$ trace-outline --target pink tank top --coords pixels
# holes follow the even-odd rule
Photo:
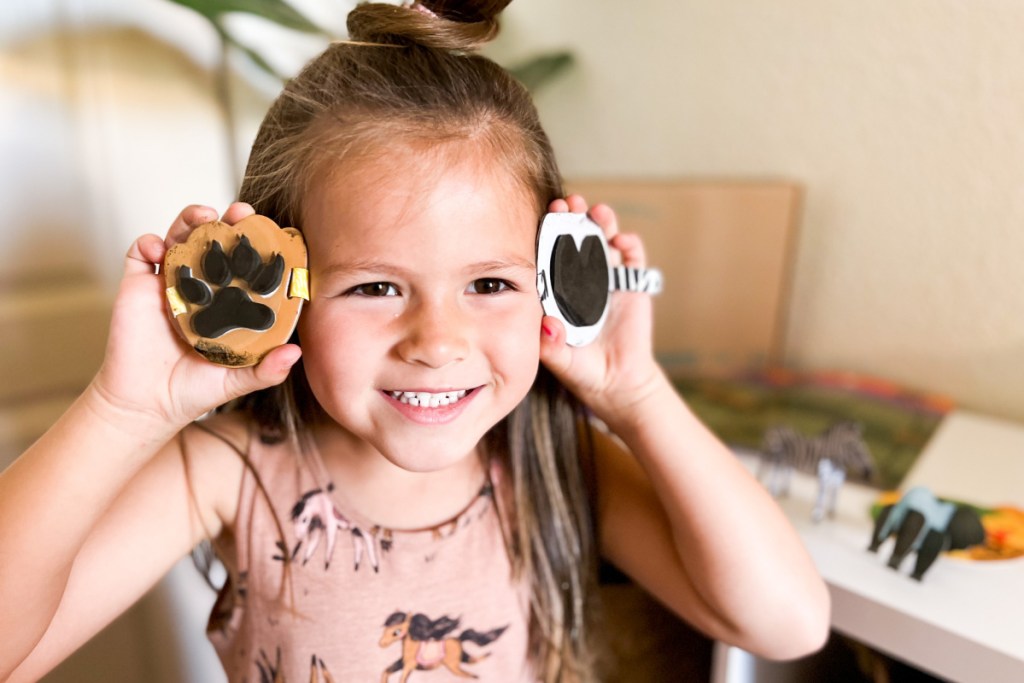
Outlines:
[[[265,497],[247,470],[241,488],[233,547],[218,547],[231,576],[211,614],[208,632],[230,680],[257,683],[379,681],[443,682],[475,677],[484,681],[535,681],[528,659],[528,592],[511,578],[511,569],[501,532],[494,487],[501,484],[498,471],[464,511],[445,524],[421,532],[382,529],[340,505],[335,490],[346,483],[326,481],[326,471],[317,455],[303,456],[287,444],[266,445],[253,438],[248,454],[266,489]],[[283,542],[274,519],[275,512],[283,533]]]

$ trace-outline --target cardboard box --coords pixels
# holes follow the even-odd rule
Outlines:
[[[802,196],[800,186],[786,181],[740,181],[662,180],[658,181],[581,179],[567,182],[568,191],[582,194],[590,204],[607,203],[617,211],[622,231],[638,233],[644,238],[649,264],[661,268],[664,275],[664,291],[656,298],[654,345],[659,356],[673,372],[726,373],[782,363],[793,257]]]

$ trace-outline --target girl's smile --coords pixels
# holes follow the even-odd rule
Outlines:
[[[535,240],[537,220],[536,202],[509,173],[485,163],[471,141],[433,145],[391,144],[353,171],[346,169],[312,187],[302,227],[310,248],[313,297],[299,324],[306,373],[317,400],[334,421],[346,451],[382,456],[403,469],[425,472],[441,471],[473,454],[481,437],[523,400],[538,370],[541,311],[536,291]]]
[[[433,408],[454,404],[467,395],[467,390],[458,390],[454,391],[433,392],[425,391],[390,391],[386,392],[394,398],[404,404],[410,404],[415,407],[419,406]]]
[[[464,390],[435,392],[423,391],[384,391],[385,395],[389,397],[399,412],[411,421],[423,424],[441,424],[457,418],[476,395],[476,389]]]

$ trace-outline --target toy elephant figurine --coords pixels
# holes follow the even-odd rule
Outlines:
[[[978,514],[970,507],[940,500],[925,487],[914,487],[907,491],[897,504],[884,507],[876,520],[869,548],[870,552],[876,552],[881,544],[891,536],[896,535],[895,544],[888,566],[896,570],[908,554],[917,551],[917,560],[911,577],[919,581],[941,552],[950,549],[962,549],[985,541],[985,532]]]

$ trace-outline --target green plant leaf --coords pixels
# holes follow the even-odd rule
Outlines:
[[[223,15],[230,13],[245,13],[260,17],[286,28],[308,33],[328,35],[327,33],[283,0],[168,0],[174,3],[193,10],[218,26]]]
[[[257,52],[251,48],[241,43],[226,33],[223,33],[224,39],[232,46],[240,51],[248,57],[255,65],[268,74],[279,80],[283,81],[287,78],[271,65]]]
[[[257,16],[288,29],[330,37],[329,33],[315,24],[284,0],[168,0],[175,4],[193,10],[209,21],[224,43],[242,52],[260,69],[279,79],[285,79],[259,52],[234,38],[226,28],[223,19],[226,14],[241,13]],[[537,90],[566,69],[574,62],[571,53],[562,51],[544,54],[530,59],[508,70],[531,91]]]
[[[571,66],[573,62],[573,57],[571,53],[562,51],[549,53],[534,57],[520,64],[508,68],[509,72],[531,91],[535,91]]]
[[[235,39],[226,29],[219,19],[209,19],[212,25],[224,45],[236,49],[244,54],[260,69],[278,80],[284,81],[286,77],[281,74],[257,52],[251,48]]]

